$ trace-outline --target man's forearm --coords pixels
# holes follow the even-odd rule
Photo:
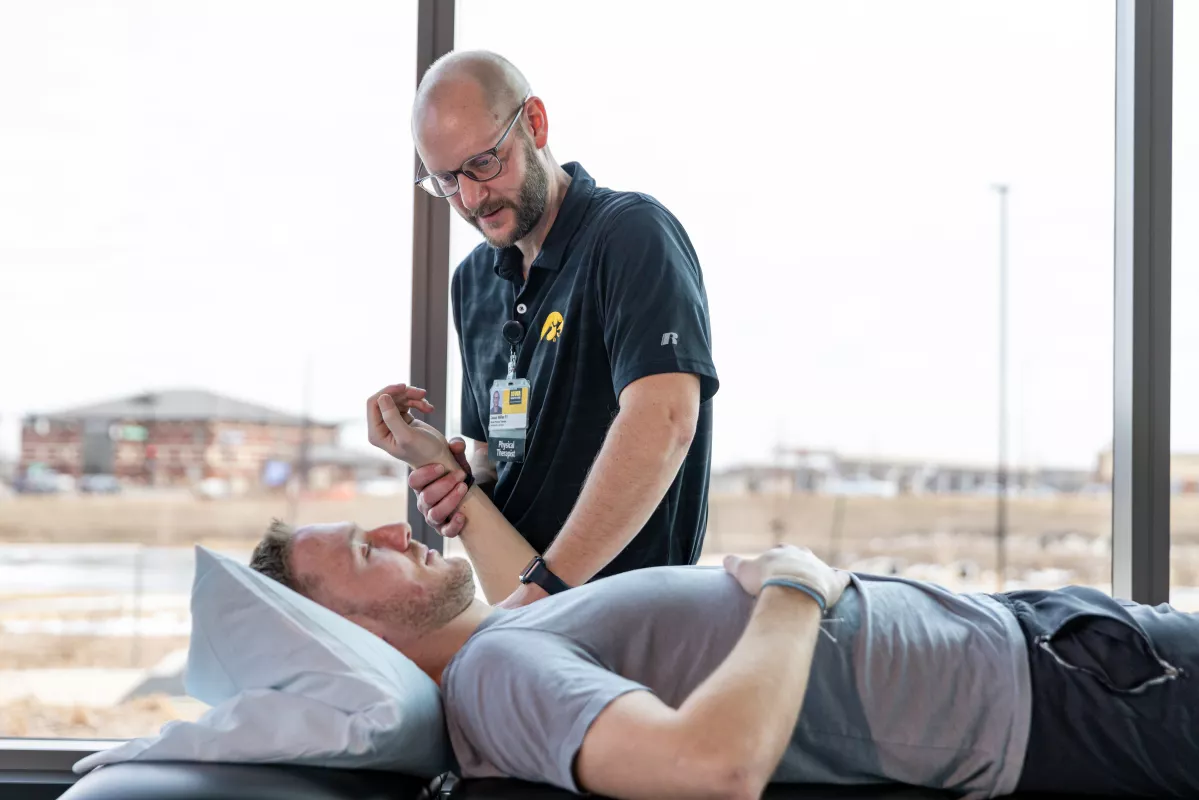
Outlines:
[[[694,430],[681,427],[654,408],[644,410],[629,408],[616,416],[575,506],[560,532],[546,552],[545,557],[552,570],[570,586],[581,585],[589,580],[619,554],[645,525],[675,478],[689,448]]]
[[[464,545],[489,603],[496,604],[508,596],[519,587],[518,576],[537,553],[496,507],[478,485],[470,488],[461,507],[467,521],[458,538]]]
[[[746,772],[752,783],[765,785],[776,768],[797,724],[806,690],[821,619],[820,607],[809,595],[787,587],[771,586],[763,588],[745,632],[725,660],[679,707],[679,715],[693,745],[689,750],[700,758],[727,759],[730,768]]]

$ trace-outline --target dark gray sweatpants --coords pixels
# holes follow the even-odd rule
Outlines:
[[[992,595],[1012,609],[1024,631],[1029,650],[1032,696],[1031,735],[1019,788],[1023,791],[1091,793],[1137,796],[1199,797],[1199,616],[1180,612],[1165,604],[1153,607],[1117,600],[1090,588],[1071,587],[1053,591],[1021,591]]]

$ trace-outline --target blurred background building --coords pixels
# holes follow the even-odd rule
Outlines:
[[[31,493],[60,491],[77,486],[84,491],[105,492],[128,486],[197,488],[208,493],[233,494],[280,489],[297,479],[311,489],[328,489],[336,484],[397,475],[399,464],[362,451],[339,446],[340,426],[199,389],[168,389],[26,416],[22,423],[20,459],[15,475],[19,490]]]
[[[719,471],[713,475],[713,491],[733,493],[813,493],[885,497],[928,494],[972,495],[997,493],[999,484],[997,466],[953,461],[854,456],[828,450],[782,449],[777,451],[772,465],[747,464]],[[1107,492],[1111,484],[1100,485],[1096,471],[1064,468],[1021,467],[1008,470],[1007,481],[1011,494],[1044,495],[1090,491]]]

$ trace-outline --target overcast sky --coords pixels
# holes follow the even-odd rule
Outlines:
[[[993,182],[1011,187],[1011,453],[1018,464],[1091,466],[1111,432],[1114,3],[1091,0],[1025,2],[561,3],[459,1],[458,46],[497,49],[520,65],[549,109],[551,148],[560,161],[579,160],[603,185],[652,193],[681,218],[699,251],[710,299],[716,364],[723,383],[715,406],[715,466],[769,458],[775,443],[868,454],[989,461],[996,454],[998,205]],[[415,80],[415,2],[60,2],[0,5],[0,453],[16,453],[19,415],[155,389],[196,386],[298,412],[303,405],[305,363],[313,368],[312,411],[321,417],[358,421],[367,393],[408,376],[412,145],[407,123]],[[1175,5],[1174,446],[1199,451],[1199,327],[1199,230],[1179,223],[1199,215],[1199,2]],[[460,258],[479,240],[473,230],[456,221],[452,250]]]

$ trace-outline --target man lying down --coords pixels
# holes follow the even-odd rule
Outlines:
[[[255,550],[252,566],[372,631],[404,653],[440,685],[452,745],[464,777],[509,776],[620,798],[759,797],[766,783],[900,783],[953,790],[974,799],[1024,790],[1193,797],[1199,788],[1199,624],[1188,614],[1113,600],[1088,588],[962,595],[925,582],[837,571],[799,547],[781,546],[753,559],[727,558],[723,567],[658,567],[607,577],[515,610],[498,610],[475,598],[471,563],[430,551],[401,523],[368,530],[346,523],[272,529]],[[468,523],[461,535],[488,598],[506,598],[533,552],[484,495],[472,488],[463,508]],[[444,438],[409,412],[428,409],[421,390],[393,385],[367,401],[372,442],[414,467],[437,463],[456,468]]]

